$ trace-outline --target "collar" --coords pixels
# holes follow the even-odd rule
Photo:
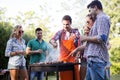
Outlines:
[[[43,39],[40,41],[36,38],[35,39],[36,41],[43,42],[45,41]]]
[[[102,15],[104,14],[104,12],[100,12],[97,16],[97,18]]]
[[[72,29],[68,32],[72,33],[73,29],[71,28]],[[64,30],[62,30],[65,34],[67,31],[63,29]]]

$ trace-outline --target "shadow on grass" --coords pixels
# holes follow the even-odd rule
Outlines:
[[[120,80],[120,75],[111,75],[111,80]]]

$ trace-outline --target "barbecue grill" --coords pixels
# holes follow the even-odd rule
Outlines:
[[[65,62],[67,63],[61,62],[52,63],[54,62],[50,63],[38,63],[30,64],[28,68],[30,74],[30,72],[33,71],[37,71],[50,72],[56,72],[56,80],[59,80],[59,77],[58,72],[63,71],[72,71],[73,75],[73,80],[75,80],[74,69],[74,65],[77,65],[81,63],[75,63]],[[46,80],[48,80],[48,75],[46,75]],[[29,74],[29,79],[30,77],[30,76]]]

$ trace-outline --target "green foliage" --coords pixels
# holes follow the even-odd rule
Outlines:
[[[29,40],[34,38],[34,34],[33,30],[35,29],[28,29],[23,31],[25,31],[25,32],[23,36],[24,40],[25,38],[26,44],[26,46]]]
[[[111,74],[115,74],[113,75],[117,74],[118,75],[119,74],[120,76],[120,62],[112,62],[111,70]]]
[[[111,39],[110,43],[112,47],[111,46],[110,53],[110,59],[112,64],[111,69],[111,74],[120,74],[120,38],[115,38]]]
[[[5,50],[7,41],[9,38],[12,28],[11,24],[7,22],[0,22],[0,38],[1,36],[0,41],[0,68],[6,68],[7,66],[8,60],[9,59],[4,56],[5,54]]]
[[[119,15],[120,11],[120,5],[119,7],[120,3],[120,0],[101,0],[104,6],[103,6],[105,14],[106,12],[109,17],[110,15],[111,25],[111,32],[110,30],[111,34],[115,33],[113,34],[118,34],[119,36],[120,30],[120,25],[119,27],[115,25],[118,23],[120,23],[120,13]],[[112,37],[112,35],[109,36]]]
[[[119,56],[120,52],[120,47],[116,48],[111,49],[110,54],[111,52],[111,60],[114,62],[120,62],[120,54]]]
[[[120,0],[101,0],[103,4],[103,8],[105,13],[109,16],[111,21],[110,36],[110,40],[111,48],[109,52],[110,52],[110,59],[112,64],[111,69],[111,74],[120,74],[120,38],[118,37],[120,34],[120,25],[116,26],[117,23],[120,23],[120,13],[119,15],[120,11]]]

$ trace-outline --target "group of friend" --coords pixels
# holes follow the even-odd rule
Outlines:
[[[111,47],[107,44],[109,44],[109,39],[108,41],[109,36],[110,24],[109,17],[103,12],[103,8],[101,2],[97,0],[93,0],[87,7],[90,13],[86,16],[86,23],[84,27],[83,26],[84,31],[84,35],[82,37],[80,34],[78,29],[77,28],[73,28],[71,27],[72,23],[72,19],[69,15],[65,15],[62,19],[63,29],[59,30],[50,40],[49,43],[55,48],[57,48],[58,46],[57,40],[59,40],[59,46],[60,51],[59,56],[59,61],[68,62],[72,62],[73,64],[76,60],[76,57],[80,59],[81,61],[81,65],[80,70],[78,65],[75,65],[75,80],[85,80],[83,79],[90,80],[106,80],[105,77],[105,70],[110,68],[110,64],[108,50]],[[14,28],[13,32],[12,32],[9,40],[8,40],[5,52],[5,56],[9,57],[8,66],[10,73],[11,80],[18,80],[18,76],[20,76],[21,80],[30,80],[34,80],[36,75],[37,79],[38,80],[43,80],[44,76],[44,72],[33,72],[29,73],[30,75],[30,79],[28,77],[28,75],[26,67],[26,61],[24,57],[26,54],[29,55],[30,55],[30,60],[29,64],[31,64],[45,61],[46,57],[49,53],[48,51],[48,47],[47,42],[43,40],[42,35],[43,37],[42,32],[43,30],[40,28],[36,28],[35,31],[36,38],[31,40],[27,43],[27,47],[25,44],[25,40],[22,37],[23,33],[24,33],[23,29],[21,25],[16,25]],[[59,73],[59,79],[62,80],[71,80],[73,79],[72,72],[70,71],[64,71]]]

